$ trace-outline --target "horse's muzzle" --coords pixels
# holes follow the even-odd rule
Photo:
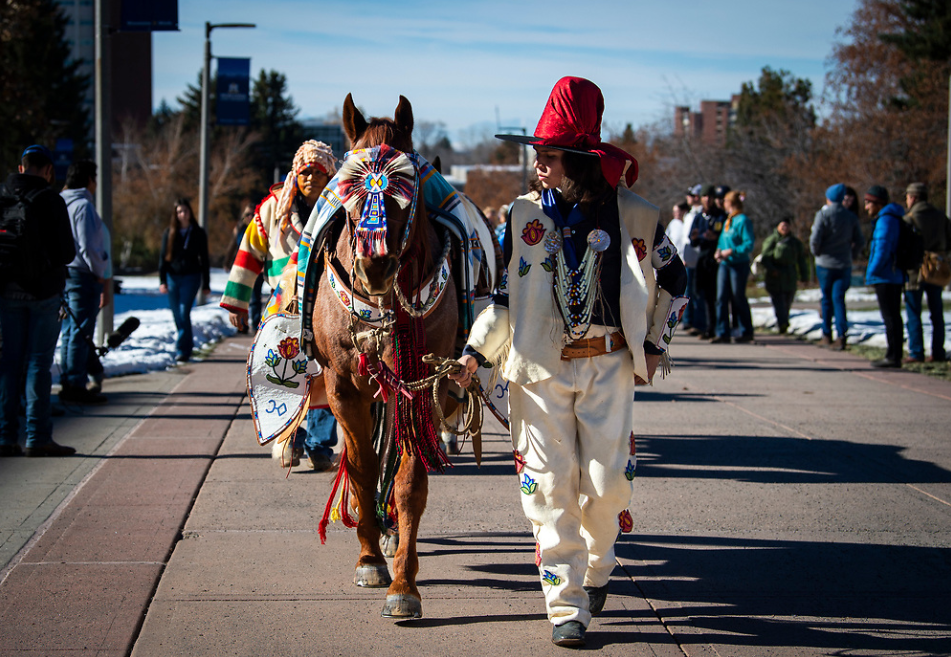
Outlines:
[[[384,257],[372,258],[357,258],[354,263],[354,273],[361,283],[364,289],[369,295],[380,296],[387,294],[391,289],[399,267],[399,260],[395,256],[389,255]]]

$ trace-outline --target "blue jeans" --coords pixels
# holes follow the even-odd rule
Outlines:
[[[749,303],[745,291],[750,272],[750,262],[731,263],[724,261],[719,264],[717,274],[717,297],[716,301],[717,313],[717,320],[716,333],[718,337],[730,337],[732,326],[730,314],[731,303],[742,330],[743,337],[752,337],[754,333]]]
[[[816,272],[822,296],[821,300],[822,320],[823,324],[822,331],[825,336],[832,337],[832,323],[834,315],[838,338],[847,336],[848,326],[846,313],[845,294],[851,283],[851,267],[836,269],[822,267],[817,265]]]
[[[687,286],[685,294],[690,298],[684,314],[683,323],[702,332],[707,331],[704,303],[701,293],[697,285],[697,271],[695,267],[686,268],[687,278]]]
[[[190,313],[202,281],[201,273],[179,275],[169,274],[167,278],[168,297],[177,330],[176,349],[178,358],[190,359],[194,346],[194,341]]]
[[[252,288],[252,292],[248,308],[249,315],[248,319],[250,332],[255,333],[259,326],[262,318],[263,305],[262,298],[262,293],[264,278],[264,274],[259,274]]]
[[[20,300],[0,298],[0,328],[3,338],[3,347],[0,356],[0,444],[9,445],[17,444],[19,430],[18,415],[20,404],[20,386],[25,371],[26,385],[26,447],[42,446],[52,441],[51,400],[51,371],[60,325],[58,314],[62,299],[58,294],[47,299],[37,300]]]
[[[88,362],[91,350],[90,341],[94,334],[100,299],[103,287],[94,274],[69,268],[65,288],[66,300],[70,311],[63,320],[60,359],[62,365],[61,384],[82,388],[86,387]]]
[[[908,335],[908,348],[910,357],[924,360],[924,352],[923,329],[921,318],[923,297],[926,297],[932,325],[932,356],[937,360],[944,360],[946,356],[944,344],[945,338],[945,324],[943,315],[942,288],[936,285],[920,282],[918,290],[906,290],[904,294]]]
[[[294,447],[303,447],[310,454],[321,453],[329,457],[333,456],[333,448],[337,442],[337,436],[336,432],[337,422],[331,411],[326,408],[309,409],[306,420],[306,435],[299,431],[295,437]]]

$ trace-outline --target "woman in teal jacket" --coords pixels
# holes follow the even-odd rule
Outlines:
[[[735,340],[739,343],[753,341],[753,328],[750,308],[746,293],[746,286],[750,272],[750,257],[754,244],[754,235],[751,221],[743,212],[743,200],[741,192],[731,191],[725,196],[724,207],[729,215],[720,234],[715,253],[715,257],[719,265],[717,279],[717,317],[716,336],[711,342],[726,343],[730,342],[731,323],[729,314],[731,305],[736,314],[743,334]]]

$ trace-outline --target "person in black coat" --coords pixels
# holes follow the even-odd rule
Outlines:
[[[190,313],[199,289],[210,294],[210,272],[207,237],[205,231],[198,225],[188,199],[181,198],[176,201],[169,226],[163,234],[159,263],[160,291],[167,294],[178,332],[176,341],[177,361],[186,362],[190,359],[194,345]]]
[[[0,354],[0,457],[21,456],[65,456],[75,453],[74,448],[57,444],[52,439],[51,404],[51,368],[60,328],[59,311],[66,279],[66,266],[77,254],[65,201],[49,187],[54,177],[51,153],[42,145],[33,145],[23,151],[19,173],[10,175],[0,190],[3,199],[4,219],[26,216],[21,228],[14,233],[12,225],[5,235],[19,234],[5,255],[0,272],[0,333],[3,339]],[[25,377],[26,399],[26,434],[25,451],[18,444],[21,383]]]

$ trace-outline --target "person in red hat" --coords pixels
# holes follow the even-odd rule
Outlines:
[[[627,153],[601,140],[600,131],[604,102],[600,89],[589,80],[566,76],[555,85],[533,136],[498,135],[503,139],[532,144],[537,152],[532,192],[512,202],[503,245],[507,266],[494,301],[476,320],[461,359],[462,371],[452,377],[465,388],[479,364],[494,365],[508,382],[512,436],[523,509],[532,524],[537,544],[537,563],[555,645],[582,646],[591,617],[602,611],[615,561],[614,546],[619,530],[631,531],[629,505],[636,462],[633,401],[636,381],[650,382],[659,363],[668,361],[666,350],[685,304],[686,270],[659,222],[659,209],[627,189],[637,178],[637,161]]]

